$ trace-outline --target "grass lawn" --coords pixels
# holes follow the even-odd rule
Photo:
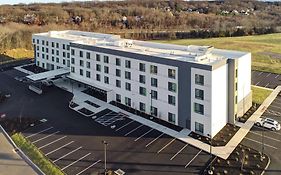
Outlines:
[[[265,88],[260,88],[256,86],[251,86],[251,87],[253,94],[252,93],[253,99],[253,103],[262,104],[265,99],[271,94],[272,90],[264,89]]]
[[[34,56],[34,52],[31,50],[27,50],[22,48],[19,48],[15,49],[7,50],[5,51],[5,55],[6,55],[13,58],[18,59],[29,58],[33,58]]]
[[[233,37],[218,38],[202,39],[192,39],[170,40],[156,40],[153,42],[169,43],[173,44],[186,45],[209,45],[213,46],[217,48],[226,49],[245,51],[252,53],[252,69],[257,70],[275,73],[281,74],[281,32],[276,34],[260,35],[255,36]]]
[[[46,158],[36,146],[26,139],[25,139],[23,135],[19,133],[17,133],[13,135],[12,138],[16,145],[32,160],[33,164],[34,163],[47,175],[64,175],[64,173],[57,167]]]

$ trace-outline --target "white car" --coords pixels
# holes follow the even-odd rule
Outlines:
[[[260,118],[254,123],[258,126],[261,126],[265,128],[269,129],[273,131],[277,130],[281,130],[279,129],[281,128],[279,123],[277,123],[279,122],[275,120],[270,118]]]

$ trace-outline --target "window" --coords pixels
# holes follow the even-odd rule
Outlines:
[[[145,75],[139,75],[139,82],[145,84]]]
[[[39,58],[39,52],[37,52],[37,58]]]
[[[176,104],[176,100],[175,96],[168,95],[168,103],[172,105],[175,105]]]
[[[146,88],[143,87],[139,87],[139,93],[142,95],[146,96]]]
[[[59,58],[57,57],[56,59],[56,63],[59,63]]]
[[[47,47],[46,49],[46,53],[49,53],[49,49]]]
[[[91,78],[91,76],[90,71],[86,71],[86,76],[87,78]]]
[[[143,63],[139,63],[139,71],[145,72],[145,64]]]
[[[131,73],[127,71],[125,71],[125,79],[126,79],[130,80],[131,78]]]
[[[158,92],[157,91],[151,90],[151,98],[157,100],[158,98]]]
[[[116,94],[116,101],[121,103],[121,95],[120,94]]]
[[[46,42],[46,46],[49,46],[49,42],[47,40]]]
[[[168,121],[171,123],[175,124],[175,114],[168,112]]]
[[[131,99],[127,97],[125,97],[125,103],[127,106],[131,106]]]
[[[125,85],[125,89],[129,91],[131,91],[131,84],[126,82]]]
[[[200,123],[196,122],[195,123],[195,132],[198,132],[202,134],[204,133],[204,125]]]
[[[52,49],[51,53],[54,55],[54,49]]]
[[[97,64],[96,67],[96,71],[99,71],[100,73],[101,69],[101,65]]]
[[[70,45],[67,45],[67,50],[70,50]]]
[[[56,50],[56,55],[59,56],[59,50]]]
[[[121,62],[120,58],[116,58],[116,64],[117,66],[121,66]]]
[[[83,69],[80,69],[80,75],[83,76]]]
[[[45,41],[43,40],[41,41],[42,45],[45,45]]]
[[[116,87],[122,88],[121,87],[121,81],[120,80],[116,80]]]
[[[158,109],[155,107],[151,106],[151,115],[156,116],[157,116],[158,113]]]
[[[195,74],[195,84],[202,85],[204,85],[204,76],[203,75]]]
[[[70,67],[70,62],[71,61],[67,60],[67,67]]]
[[[71,49],[71,55],[75,55],[75,50],[73,49]]]
[[[80,66],[83,67],[84,67],[84,61],[82,60],[80,60]]]
[[[82,57],[83,57],[83,51],[79,51],[79,56]]]
[[[52,58],[52,62],[56,61],[55,60],[53,55]]]
[[[40,48],[39,47],[38,45],[37,48],[38,52]]]
[[[195,112],[199,114],[204,115],[204,105],[196,103],[194,103],[194,112]]]
[[[108,66],[104,66],[104,73],[107,73],[108,75],[109,71],[109,67]]]
[[[49,60],[49,55],[46,55],[46,59]]]
[[[91,68],[91,66],[90,62],[87,61],[86,63],[86,67],[89,68]]]
[[[75,64],[75,59],[73,58],[71,58],[71,64]]]
[[[89,59],[90,59],[90,53],[88,51],[86,54],[86,58]]]
[[[52,47],[55,47],[55,45],[53,41],[52,43]]]
[[[104,63],[109,63],[109,57],[108,56],[104,56]]]
[[[174,92],[176,92],[176,87],[177,89],[176,84],[177,83],[168,82],[168,90]]]
[[[67,58],[70,58],[70,53],[67,53]]]
[[[131,61],[127,60],[125,60],[125,67],[127,68],[131,68]]]
[[[66,53],[64,51],[63,53],[63,57],[66,57]]]
[[[42,52],[45,52],[45,48],[43,46],[42,48]]]
[[[200,89],[195,89],[195,98],[197,99],[204,100],[204,91]]]
[[[63,59],[63,65],[67,64],[66,63],[65,59]]]
[[[120,69],[116,69],[116,76],[121,77],[121,70]]]
[[[39,39],[37,39],[37,44],[39,44]]]
[[[235,76],[237,79],[238,75],[238,69],[235,69]]]
[[[158,82],[156,78],[151,78],[151,86],[156,87],[158,86]]]
[[[101,78],[100,74],[96,74],[96,79],[97,81],[101,81]]]
[[[65,44],[63,44],[63,49],[65,49]]]
[[[150,66],[150,73],[155,74],[157,74],[157,66],[151,65]]]
[[[236,81],[235,86],[235,91],[239,90],[238,89],[238,83]]]
[[[139,105],[139,110],[145,112],[146,108],[145,103],[140,102]]]
[[[177,72],[173,69],[168,69],[168,77],[171,78],[175,79],[176,73]]]
[[[104,82],[105,84],[109,84],[109,77],[105,76],[104,77]]]
[[[96,54],[96,61],[100,61],[100,55],[98,54]]]
[[[45,59],[45,55],[43,53],[42,55],[42,59]]]
[[[59,48],[59,43],[56,43],[56,48]]]
[[[32,42],[35,43],[35,39],[32,39]]]

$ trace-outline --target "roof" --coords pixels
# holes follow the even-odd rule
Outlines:
[[[35,35],[61,39],[67,40],[73,43],[84,45],[90,45],[98,47],[124,51],[153,56],[182,61],[187,62],[194,62],[194,63],[211,65],[219,62],[224,59],[232,58],[233,59],[238,58],[249,53],[236,51],[217,49],[211,46],[202,46],[190,45],[186,46],[171,44],[165,44],[146,41],[123,39],[118,35],[105,34],[88,32],[69,30],[65,31],[52,31],[45,33],[35,34]]]
[[[27,78],[33,81],[37,81],[44,80],[49,78],[53,78],[57,76],[66,75],[64,74],[69,74],[70,72],[69,68],[59,68],[61,69],[57,69],[41,73],[31,75],[27,76]]]

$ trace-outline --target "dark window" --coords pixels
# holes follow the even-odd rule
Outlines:
[[[204,105],[196,103],[194,103],[194,112],[195,112],[199,114],[204,115]]]
[[[116,80],[116,87],[122,88],[121,87],[121,81],[120,80]]]
[[[176,83],[168,82],[168,90],[174,92],[176,92],[176,87],[177,89]]]
[[[146,108],[145,103],[140,102],[139,105],[139,110],[145,112],[146,110]]]
[[[86,71],[86,76],[87,78],[91,78],[91,76],[90,71]]]
[[[83,51],[79,51],[79,56],[82,57],[83,57]]]
[[[142,87],[139,87],[139,94],[146,96],[146,88]]]
[[[158,99],[158,95],[157,91],[151,90],[151,98],[157,100]]]
[[[175,96],[168,95],[168,103],[172,105],[175,105],[176,104],[176,100]]]
[[[101,71],[101,65],[97,64],[96,67],[96,71]]]
[[[139,71],[145,72],[145,64],[143,63],[139,63]]]
[[[87,59],[90,59],[90,53],[88,51],[86,54]]]
[[[73,49],[71,49],[71,55],[75,55],[75,50]]]
[[[125,67],[127,68],[131,68],[131,61],[127,60],[125,60]]]
[[[175,114],[168,112],[168,121],[171,123],[175,124]]]
[[[121,103],[121,95],[120,94],[116,94],[116,101]]]
[[[156,87],[158,86],[158,82],[156,78],[151,78],[151,86]]]
[[[158,70],[157,72],[157,66],[151,65],[150,66],[150,73],[155,74],[157,74]]]
[[[198,132],[202,134],[204,133],[204,125],[200,123],[196,122],[195,123],[195,132]]]
[[[98,54],[96,54],[96,61],[100,61],[100,55]]]
[[[195,89],[195,98],[197,99],[204,100],[204,91],[200,89]]]
[[[204,76],[203,75],[195,74],[195,84],[202,85],[204,85]]]
[[[109,57],[108,56],[104,56],[104,63],[109,63]]]
[[[125,103],[127,106],[131,106],[131,99],[127,97],[125,97]]]
[[[117,66],[121,66],[121,62],[120,58],[116,58],[116,64]]]
[[[129,91],[131,91],[131,84],[126,82],[125,85],[125,89]]]
[[[168,69],[168,77],[171,78],[175,79],[176,73],[177,72],[173,69]]]
[[[131,80],[131,73],[127,71],[125,71],[125,79]]]
[[[145,84],[145,75],[139,75],[139,82]]]
[[[109,84],[109,77],[105,76],[104,77],[104,82],[105,84]]]
[[[107,73],[108,75],[109,71],[109,67],[108,66],[104,66],[104,73]]]
[[[96,74],[96,79],[97,81],[101,81],[101,78],[100,74]]]
[[[120,69],[116,69],[116,76],[121,77],[121,70]]]
[[[80,75],[83,76],[83,69],[80,69]]]

